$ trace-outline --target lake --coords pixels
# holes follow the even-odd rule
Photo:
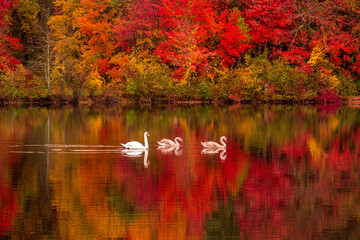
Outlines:
[[[0,107],[0,239],[6,239],[330,239],[357,239],[360,234],[360,109],[336,106],[245,105],[218,106],[210,105],[182,106],[144,106],[100,108],[80,107],[45,108],[41,107]],[[144,143],[144,132],[149,132],[149,151],[124,151],[121,144],[133,140]],[[226,136],[229,142],[225,151],[204,151],[201,142],[210,140],[218,142],[221,136]],[[184,140],[180,147],[171,149],[158,149],[157,141],[163,138],[173,139],[178,136]]]

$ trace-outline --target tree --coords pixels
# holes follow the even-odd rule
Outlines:
[[[52,16],[49,21],[50,27],[53,32],[53,36],[57,41],[54,49],[56,53],[55,58],[56,69],[59,73],[61,94],[64,94],[64,83],[69,88],[72,93],[73,102],[78,102],[81,92],[85,86],[86,78],[90,71],[90,67],[88,63],[83,61],[83,56],[81,48],[85,43],[84,37],[80,30],[78,19],[82,16],[81,2],[78,0],[72,0],[68,1],[64,0],[56,0],[54,3],[57,10],[57,14]]]
[[[158,34],[157,33],[159,26],[158,20],[157,18],[158,14],[157,10],[154,6],[158,4],[158,0],[135,0],[124,5],[122,9],[121,15],[118,17],[117,22],[114,26],[114,28],[118,42],[118,45],[123,51],[128,52],[132,50],[142,42],[148,42],[147,47],[147,51],[154,50],[149,46],[153,46],[156,44],[154,41]]]
[[[190,86],[190,76],[199,74],[200,70],[208,67],[209,63],[212,58],[219,57],[223,65],[227,67],[235,63],[235,59],[240,57],[250,46],[247,42],[248,38],[245,31],[241,27],[239,23],[241,20],[239,11],[231,11],[227,9],[226,4],[223,8],[215,2],[204,0],[197,1],[183,0],[179,1],[171,0],[162,0],[158,8],[161,28],[164,39],[157,47],[156,53],[160,56],[163,61],[175,69],[174,74],[182,84],[186,83]]]
[[[268,48],[273,51],[289,44],[292,40],[291,35],[295,23],[293,18],[294,10],[291,0],[250,0],[244,11],[245,21],[248,25],[250,29],[249,33],[253,43],[261,53]]]
[[[115,50],[117,46],[115,39],[115,35],[113,27],[114,20],[118,14],[116,8],[112,8],[110,0],[82,0],[81,3],[83,11],[82,15],[78,20],[81,33],[85,36],[86,42],[81,47],[84,60],[88,62],[89,65],[94,66],[96,71],[104,78],[107,79],[108,72],[111,68],[110,59],[115,54]]]
[[[12,36],[10,32],[9,21],[11,13],[11,8],[17,3],[12,1],[0,0],[0,73],[2,73],[8,69],[14,69],[16,65],[20,64],[20,61],[14,57],[14,52],[18,50],[22,50],[22,46],[19,41],[19,39]]]

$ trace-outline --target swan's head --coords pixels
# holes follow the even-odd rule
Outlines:
[[[149,137],[150,137],[150,135],[147,131],[146,133],[145,131],[144,136]]]
[[[223,136],[219,139],[221,139],[226,142],[227,142],[227,138],[224,136]]]
[[[176,137],[176,139],[182,142],[183,142],[183,139],[180,137]]]

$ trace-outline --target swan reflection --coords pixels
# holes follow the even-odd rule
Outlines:
[[[178,145],[162,145],[157,148],[157,149],[163,153],[164,154],[174,153],[177,157],[178,156],[182,155],[183,151],[184,150],[179,148],[181,147]]]
[[[149,151],[147,149],[145,150],[136,150],[126,149],[121,151],[122,155],[129,157],[141,157],[144,152],[144,166],[146,169],[149,165],[148,154]]]
[[[202,154],[214,155],[220,153],[219,155],[221,160],[224,161],[226,160],[227,156],[227,150],[225,149],[209,149],[205,148],[201,151],[201,155]]]

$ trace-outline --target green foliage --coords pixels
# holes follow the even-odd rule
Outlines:
[[[200,84],[199,88],[199,92],[202,98],[202,99],[206,101],[211,99],[212,93],[208,83],[206,81],[202,81]]]
[[[195,98],[194,91],[195,86],[190,87],[187,85],[181,85],[174,87],[174,92],[177,98],[179,99],[186,100],[190,100]]]
[[[311,87],[311,79],[304,73],[298,70],[284,61],[280,60],[275,60],[271,62],[263,55],[259,57],[252,59],[248,59],[247,63],[248,67],[253,73],[254,77],[263,81],[263,92],[265,100],[284,100],[297,101],[302,100],[310,95],[315,93]],[[258,88],[254,93],[256,94],[260,92]]]
[[[129,62],[128,66],[125,73],[126,85],[125,89],[128,95],[133,98],[137,100],[160,100],[164,98],[168,98],[172,92],[172,88],[173,83],[171,77],[170,79],[169,71],[164,65],[154,60],[140,59],[133,57]]]
[[[13,13],[12,19],[13,27],[12,29],[15,36],[25,38],[27,37],[30,38],[36,34],[39,31],[38,26],[38,14],[40,10],[40,6],[37,0],[19,0],[19,3],[14,10]]]
[[[32,101],[41,98],[45,98],[47,93],[46,88],[41,82],[41,80],[35,78],[30,71],[26,69],[20,64],[17,68],[12,71],[8,71],[4,74],[0,74],[0,99],[7,100],[27,100]]]
[[[359,93],[356,88],[356,86],[354,82],[351,78],[348,78],[344,76],[340,76],[340,84],[338,88],[338,92],[340,96],[347,96],[358,95]]]

